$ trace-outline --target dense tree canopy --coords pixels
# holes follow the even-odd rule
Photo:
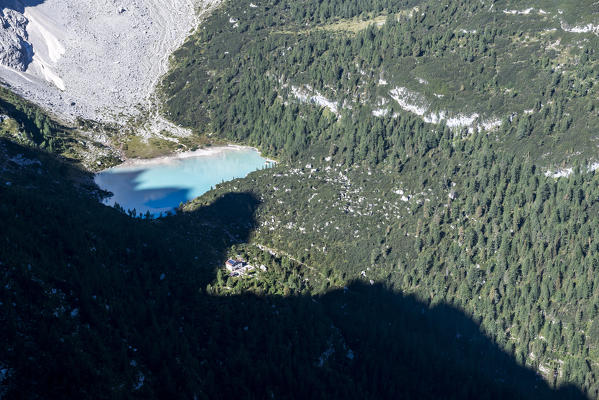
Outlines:
[[[0,144],[0,218],[1,314],[0,395],[29,398],[55,396],[82,398],[216,397],[489,398],[599,397],[599,276],[599,176],[596,172],[598,35],[579,27],[597,24],[587,10],[596,8],[593,1],[434,1],[246,0],[224,2],[173,56],[172,68],[160,84],[165,116],[202,137],[252,145],[279,160],[277,166],[222,185],[183,206],[177,215],[155,220],[133,218],[96,202],[100,195],[85,173],[49,155],[64,152],[74,145],[73,133],[7,91],[0,96],[0,112],[10,117],[0,125],[3,134],[30,149],[3,140]],[[231,276],[222,266],[227,257],[238,257],[266,268],[243,277]],[[41,162],[15,163],[17,153]]]

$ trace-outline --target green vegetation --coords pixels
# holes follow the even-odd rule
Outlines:
[[[8,89],[0,86],[0,138],[6,138],[28,147],[60,155],[71,162],[80,163],[91,169],[102,168],[116,164],[120,161],[113,150],[83,134],[74,127],[65,125],[34,104],[25,100]],[[97,133],[101,131],[98,124],[91,121],[77,120],[80,130]]]
[[[596,319],[595,266],[599,248],[594,244],[597,206],[596,176],[586,168],[597,158],[595,133],[599,122],[596,110],[597,35],[563,30],[561,19],[572,27],[590,22],[581,8],[518,3],[465,1],[448,5],[430,1],[359,5],[351,13],[336,9],[334,3],[270,1],[252,9],[247,2],[230,2],[214,13],[197,33],[176,53],[174,69],[162,82],[167,114],[175,122],[237,142],[250,143],[278,156],[285,163],[244,180],[227,183],[203,197],[209,199],[233,191],[252,191],[263,201],[256,212],[258,227],[249,238],[248,249],[267,248],[288,258],[283,287],[266,276],[212,285],[216,293],[323,293],[357,279],[384,283],[431,305],[450,303],[474,318],[488,336],[520,363],[536,370],[554,386],[571,381],[595,398],[599,393],[596,377],[599,360],[591,329]],[[479,114],[480,127],[432,124],[392,98],[392,88],[404,88],[418,100],[407,99],[437,115],[444,111],[449,118]],[[569,178],[553,179],[544,173],[559,166],[576,170]],[[384,24],[371,24],[364,30],[347,21],[379,21],[385,16]],[[184,207],[190,212],[206,201],[202,197]],[[490,128],[480,128],[484,121],[499,121]],[[372,110],[387,108],[384,116],[374,116]],[[320,104],[305,99],[320,95]],[[259,252],[248,257],[260,260]]]
[[[128,157],[137,158],[152,158],[166,155],[167,154],[172,153],[177,149],[182,147],[180,144],[166,140],[164,140],[157,138],[151,138],[146,141],[144,139],[137,136],[133,136],[128,139],[126,144],[122,146],[123,151],[127,154]]]
[[[242,397],[269,398],[370,398],[393,397],[398,393],[411,398],[582,398],[580,392],[571,386],[555,390],[496,346],[463,311],[446,305],[430,305],[416,296],[400,294],[388,286],[350,283],[345,287],[315,296],[310,284],[299,283],[298,275],[311,276],[297,263],[261,252],[246,244],[256,225],[254,214],[260,203],[253,194],[238,192],[219,195],[194,211],[158,220],[135,219],[100,204],[88,174],[40,152],[0,140],[0,238],[0,372],[0,393],[7,398],[227,398]],[[268,269],[254,279],[224,277],[219,267],[231,251],[267,264]],[[236,295],[219,295],[222,290]]]
[[[69,146],[73,144],[74,140],[70,138],[67,128],[59,125],[40,108],[24,100],[5,88],[0,87],[0,115],[4,115],[3,120],[0,124],[0,134],[6,137],[10,137],[20,143],[31,146],[46,149],[51,152],[61,153],[66,152]]]
[[[167,116],[198,131],[210,131],[230,140],[247,142],[276,153],[305,154],[305,149],[326,134],[332,114],[323,112],[324,119],[304,118],[299,114],[318,115],[300,103],[292,89],[309,87],[336,104],[342,114],[350,114],[362,121],[385,100],[389,115],[403,111],[388,94],[394,87],[403,87],[420,94],[430,105],[430,111],[469,115],[476,113],[484,120],[517,120],[502,126],[502,137],[521,121],[518,139],[531,136],[529,140],[505,140],[510,154],[531,155],[546,164],[562,162],[579,151],[593,158],[594,134],[598,126],[595,82],[599,73],[596,50],[599,39],[595,34],[563,32],[558,19],[539,14],[515,15],[503,13],[508,6],[495,1],[493,14],[488,11],[490,4],[477,1],[461,1],[448,6],[434,2],[397,2],[392,6],[360,6],[362,11],[334,14],[327,3],[305,2],[299,8],[280,1],[251,8],[244,2],[229,4],[209,18],[196,35],[175,54],[175,68],[163,81]],[[373,12],[389,15],[382,26],[371,25],[355,34],[334,33],[324,30],[348,16],[364,15],[366,20],[377,20]],[[305,10],[320,4],[311,16]],[[419,11],[408,13],[416,4]],[[387,85],[378,85],[381,78]]]

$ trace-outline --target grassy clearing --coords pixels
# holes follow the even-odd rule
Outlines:
[[[368,26],[373,25],[379,26],[383,25],[386,21],[388,17],[387,15],[381,15],[371,18],[367,18],[363,19],[357,18],[346,20],[340,20],[336,22],[319,27],[315,28],[315,29],[327,31],[332,32],[347,32],[356,33],[360,31],[365,30]]]
[[[401,18],[411,18],[415,12],[420,11],[418,6],[412,8],[400,11],[400,12],[391,14],[369,15],[365,15],[349,19],[339,19],[330,23],[310,28],[297,31],[287,30],[279,30],[272,33],[281,34],[308,34],[312,32],[319,31],[342,33],[349,33],[356,34],[359,32],[363,31],[372,25],[379,27],[385,24],[389,18],[393,18],[398,21]]]
[[[120,147],[127,158],[137,158],[146,159],[158,157],[167,156],[177,152],[194,151],[201,148],[213,146],[225,145],[228,142],[218,139],[213,139],[206,135],[192,135],[192,136],[181,138],[174,138],[170,137],[164,138],[158,138],[158,137],[146,139],[138,136],[130,136],[126,138],[124,142],[114,147]]]
[[[128,137],[128,141],[123,145],[122,150],[128,158],[142,158],[144,159],[165,156],[183,148],[183,146],[177,143],[167,140],[156,138],[150,138],[146,140],[138,136]]]

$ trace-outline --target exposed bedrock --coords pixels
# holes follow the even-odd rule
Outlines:
[[[10,8],[5,7],[3,2],[0,9],[0,64],[13,68],[19,71],[25,71],[32,60],[33,52],[31,44],[27,41],[28,37],[26,29],[28,21],[21,13]]]

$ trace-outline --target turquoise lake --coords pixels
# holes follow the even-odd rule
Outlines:
[[[260,155],[256,149],[246,147],[228,146],[229,147],[211,148],[191,153],[186,153],[175,156],[149,160],[138,160],[105,170],[95,175],[95,182],[101,189],[114,193],[112,197],[104,199],[103,203],[113,206],[116,202],[126,210],[136,210],[138,214],[149,211],[153,216],[172,211],[182,203],[199,196],[221,182],[244,177],[251,172],[270,166],[272,163]]]

